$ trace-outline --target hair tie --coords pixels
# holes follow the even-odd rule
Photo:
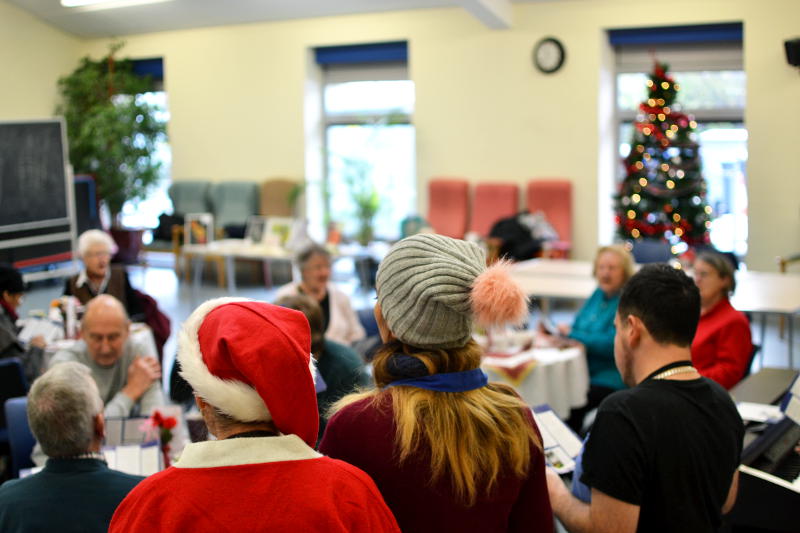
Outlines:
[[[417,378],[429,375],[428,369],[420,359],[403,353],[395,353],[390,356],[387,362],[386,371],[395,379]]]

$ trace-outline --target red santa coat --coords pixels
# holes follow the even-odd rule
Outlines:
[[[370,477],[352,465],[320,455],[309,447],[297,436],[239,438],[189,444],[175,466],[150,477],[139,484],[122,502],[113,516],[109,532],[269,532],[400,532],[396,522]]]

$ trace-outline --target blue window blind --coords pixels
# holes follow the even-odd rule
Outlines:
[[[133,68],[134,73],[141,76],[150,75],[153,81],[163,81],[164,77],[163,66],[163,58],[151,58],[149,59],[136,59],[132,60]]]
[[[405,62],[408,57],[407,41],[398,41],[390,42],[340,46],[318,47],[314,49],[316,62],[321,65],[340,65],[366,63]]]
[[[617,29],[608,31],[610,43],[615,46],[646,45],[681,43],[689,44],[718,42],[741,43],[743,39],[743,25],[740,21],[735,23],[727,23],[683,26],[670,26],[643,28]]]

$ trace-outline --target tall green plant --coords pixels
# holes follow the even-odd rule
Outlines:
[[[380,196],[370,177],[372,166],[367,160],[343,157],[344,171],[344,180],[348,187],[352,201],[355,205],[355,216],[358,222],[357,239],[361,244],[366,246],[374,238],[374,219],[381,207]]]
[[[78,67],[69,75],[59,79],[58,86],[62,101],[55,112],[66,118],[70,160],[76,173],[94,174],[97,184],[98,195],[108,208],[116,225],[118,220],[125,202],[144,200],[160,178],[160,164],[154,156],[157,142],[165,140],[166,128],[156,117],[158,109],[137,96],[150,90],[151,79],[134,74],[132,61],[114,57],[122,47],[122,43],[115,43],[110,46],[108,55],[96,61],[86,57],[82,58]]]

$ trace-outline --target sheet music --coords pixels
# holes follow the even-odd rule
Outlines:
[[[737,408],[741,417],[744,421],[763,422],[780,420],[783,416],[779,406],[766,404],[762,404],[750,402],[737,402]]]
[[[553,467],[559,474],[571,472],[574,468],[574,458],[579,454],[582,447],[582,442],[569,427],[560,420],[547,404],[533,408],[533,415],[543,439],[543,447],[545,451],[545,458],[549,466]]]
[[[56,324],[47,319],[39,318],[28,318],[23,321],[24,325],[18,336],[19,340],[25,344],[29,343],[31,339],[37,336],[42,336],[47,344],[51,344],[56,341],[64,338],[64,332],[63,325]]]

